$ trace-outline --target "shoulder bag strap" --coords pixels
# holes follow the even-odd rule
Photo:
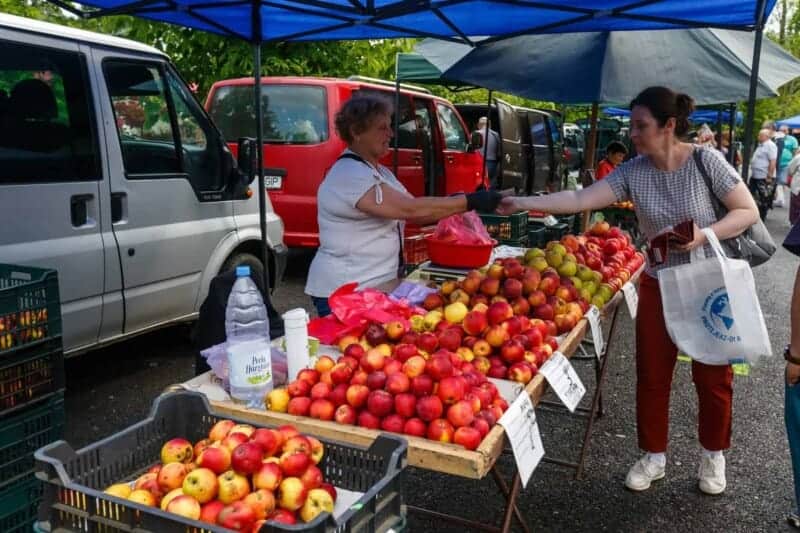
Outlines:
[[[695,148],[693,151],[693,156],[695,164],[700,172],[709,191],[713,207],[717,220],[722,219],[727,213],[727,209],[719,200],[714,192],[711,179],[703,161],[701,150]]]

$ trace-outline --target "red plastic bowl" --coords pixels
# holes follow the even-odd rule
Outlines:
[[[443,266],[461,268],[478,268],[484,266],[489,262],[493,248],[497,245],[497,241],[493,240],[491,244],[474,245],[453,243],[437,240],[431,236],[426,239],[430,261],[435,264]]]

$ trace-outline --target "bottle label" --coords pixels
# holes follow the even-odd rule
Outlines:
[[[268,384],[272,381],[271,360],[271,350],[269,344],[261,339],[243,342],[238,342],[228,347],[229,372],[231,387],[260,387]]]

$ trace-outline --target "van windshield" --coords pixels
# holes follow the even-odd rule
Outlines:
[[[326,93],[323,87],[293,85],[266,85],[262,87],[263,131],[264,141],[268,143],[291,144],[316,144],[327,140],[329,135],[327,117]],[[214,93],[209,110],[209,114],[220,129],[228,142],[236,142],[239,137],[256,137],[253,98],[253,86],[249,85],[219,87]]]

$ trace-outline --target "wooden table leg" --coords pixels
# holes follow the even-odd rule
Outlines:
[[[506,509],[502,528],[501,529],[502,533],[507,533],[510,531],[513,513],[516,509],[516,500],[520,492],[521,480],[518,470],[514,475],[511,488],[508,499],[508,505]]]

